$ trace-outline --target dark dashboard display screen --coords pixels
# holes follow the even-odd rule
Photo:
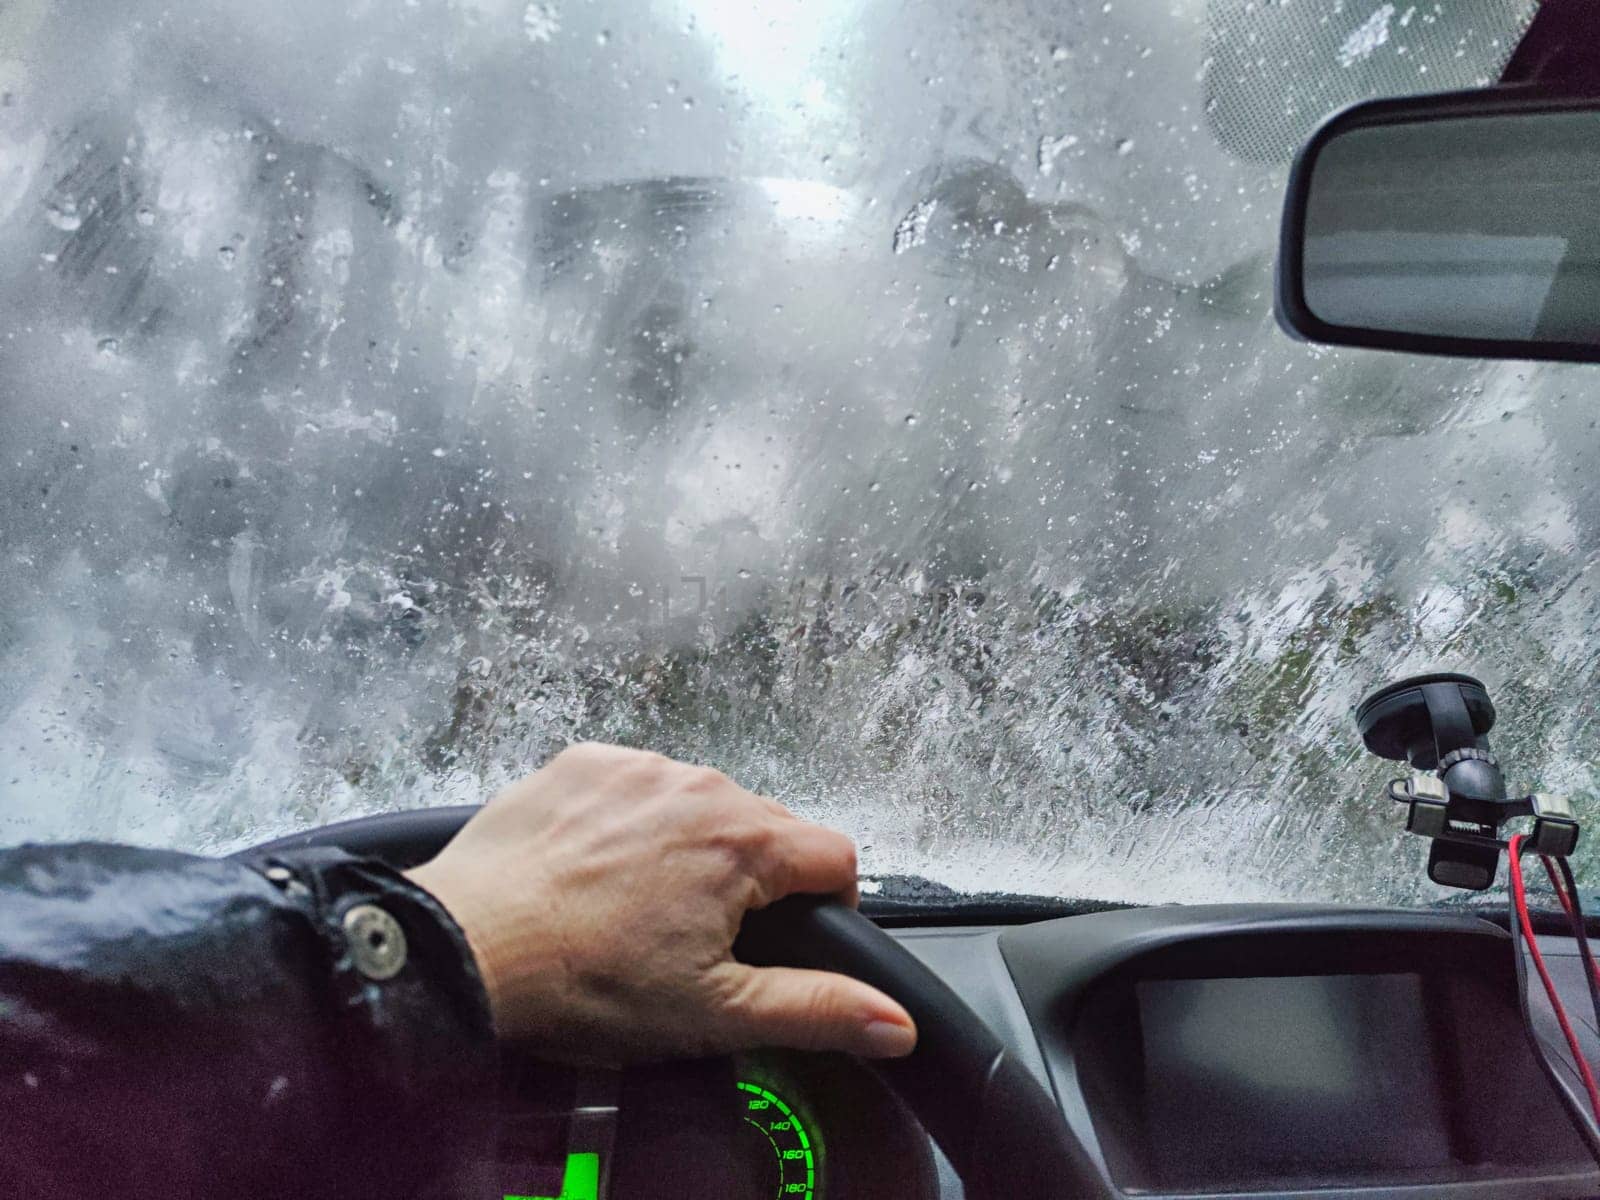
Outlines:
[[[1407,1175],[1449,1165],[1451,1152],[1435,1057],[1423,1006],[1421,978],[1415,974],[1144,980],[1135,987],[1144,1040],[1144,1096],[1152,1161],[1166,1186],[1203,1187],[1225,1181],[1233,1187],[1344,1171],[1350,1177]]]

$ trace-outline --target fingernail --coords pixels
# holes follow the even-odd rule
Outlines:
[[[916,1045],[916,1033],[914,1029],[901,1024],[879,1020],[868,1022],[863,1031],[863,1052],[865,1056],[877,1058],[898,1058],[909,1054]]]

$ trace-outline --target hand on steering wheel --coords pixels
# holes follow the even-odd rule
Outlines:
[[[742,791],[718,773],[611,746],[576,746],[481,809],[438,809],[375,816],[284,838],[252,854],[326,844],[402,866],[429,859],[408,872],[460,921],[480,965],[499,1031],[539,1057],[572,1062],[682,1056],[755,1045],[843,1049],[867,1056],[901,1055],[878,1066],[960,1174],[969,1200],[1110,1200],[1114,1193],[1067,1125],[1047,1088],[944,982],[886,933],[855,912],[855,855],[848,838],[797,820],[775,803]]]
[[[433,860],[409,872],[460,924],[474,952],[499,1033],[549,1060],[617,1063],[652,1058],[711,1054],[758,1046],[843,1050],[866,1057],[906,1056],[916,1043],[916,1027],[902,1005],[866,983],[824,970],[741,964],[730,953],[744,915],[794,892],[834,896],[852,906],[856,899],[856,854],[847,836],[801,821],[774,801],[748,793],[716,771],[629,749],[591,744],[572,747],[492,800]]]

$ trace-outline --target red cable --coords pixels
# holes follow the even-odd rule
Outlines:
[[[1578,924],[1572,900],[1555,868],[1553,859],[1547,855],[1541,855],[1540,859],[1556,895],[1568,919],[1574,926],[1578,936],[1583,937],[1582,927]],[[1597,983],[1600,983],[1600,961],[1591,962],[1585,958],[1586,969],[1591,969]]]
[[[1555,874],[1555,861],[1547,854],[1539,854],[1539,860],[1544,866],[1544,873],[1550,877],[1550,885],[1555,891],[1555,898],[1562,903],[1562,910],[1569,918],[1573,913],[1573,904],[1566,894],[1566,889],[1562,885],[1562,876]]]
[[[1554,891],[1565,913],[1570,919],[1573,915],[1572,903],[1556,870],[1552,858],[1547,855],[1540,855],[1540,859]]]
[[[1534,934],[1528,910],[1525,885],[1520,862],[1521,845],[1525,835],[1512,836],[1508,844],[1509,870],[1512,896],[1517,918],[1536,969],[1585,1087],[1592,1111],[1600,1123],[1600,1089],[1585,1058],[1545,963]]]

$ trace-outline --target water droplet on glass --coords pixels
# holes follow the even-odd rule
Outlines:
[[[235,261],[236,255],[235,249],[231,246],[224,245],[217,250],[218,257],[223,266],[227,267],[231,267]]]
[[[609,30],[603,29],[596,34],[596,43],[603,46],[609,44],[612,35]]]
[[[751,576],[751,572],[747,569],[741,568],[736,572],[739,579],[749,579]]]
[[[523,20],[524,33],[529,41],[535,43],[549,43],[561,29],[560,14],[554,5],[545,3],[530,3],[525,10]]]
[[[46,217],[50,224],[60,230],[71,233],[81,228],[82,220],[74,200],[67,199],[49,204],[46,209]]]
[[[1132,152],[1134,145],[1134,141],[1130,138],[1124,138],[1118,140],[1115,144],[1116,153],[1120,156],[1125,156]]]
[[[878,481],[874,481],[869,484],[868,489],[869,492],[876,492],[880,490],[881,485]]]
[[[895,228],[892,247],[895,254],[903,253],[923,244],[926,239],[928,226],[937,207],[938,199],[928,199],[917,203],[905,214]]]
[[[955,307],[958,303],[958,299],[954,294],[946,296],[946,303],[948,307]]]
[[[1371,57],[1378,48],[1388,43],[1390,38],[1390,23],[1396,12],[1395,5],[1386,3],[1373,12],[1364,22],[1353,30],[1338,49],[1337,58],[1340,67],[1347,69]]]
[[[115,338],[109,337],[100,340],[97,344],[97,349],[100,354],[107,357],[115,355],[119,349],[119,341]]]
[[[431,456],[435,458],[443,458],[446,454],[446,450],[437,446],[431,452]]]
[[[905,415],[904,422],[907,427],[914,427],[917,423],[918,419],[916,413]]]
[[[1042,136],[1039,140],[1037,150],[1037,166],[1040,174],[1050,174],[1054,169],[1055,161],[1059,155],[1079,142],[1077,135],[1063,134],[1059,136]]]
[[[139,225],[145,227],[151,227],[155,222],[155,214],[153,210],[147,207],[141,207],[136,214],[136,220]]]

